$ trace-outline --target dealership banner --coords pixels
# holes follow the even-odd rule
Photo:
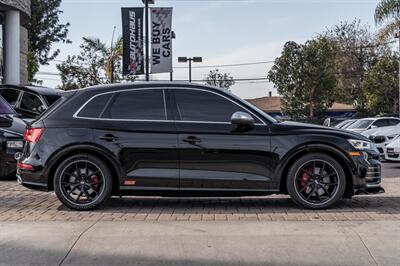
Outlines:
[[[172,8],[151,8],[151,73],[157,73],[172,72],[172,32],[171,28],[172,24]]]
[[[143,16],[143,8],[122,8],[123,44],[123,75],[137,75],[144,74],[144,54],[143,50],[144,46],[143,37],[143,27],[144,23]]]

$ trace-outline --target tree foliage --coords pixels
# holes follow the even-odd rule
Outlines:
[[[306,117],[313,118],[319,115],[333,104],[336,95],[335,58],[336,48],[333,42],[325,38],[319,38],[314,40],[308,41],[303,45],[292,42],[287,42],[284,46],[281,56],[275,60],[274,65],[268,73],[268,79],[273,82],[279,94],[283,96],[283,104],[284,112],[293,117]]]
[[[365,112],[367,107],[362,85],[365,75],[365,71],[375,64],[379,57],[389,54],[390,52],[388,45],[384,44],[377,45],[374,40],[374,36],[367,25],[363,25],[358,19],[351,22],[343,22],[324,32],[322,36],[333,41],[338,48],[335,59],[335,65],[338,83],[337,92],[338,97],[337,101],[353,105],[361,112]]]
[[[217,69],[210,71],[207,76],[204,80],[208,85],[214,86],[222,88],[229,90],[229,88],[235,84],[234,78],[229,74],[231,73],[222,73]]]
[[[28,24],[28,38],[29,42],[28,61],[28,77],[29,81],[33,81],[35,75],[38,71],[40,65],[48,64],[48,62],[56,58],[60,52],[60,49],[52,50],[52,44],[60,42],[70,42],[67,38],[69,23],[63,24],[59,22],[59,17],[62,12],[60,9],[61,0],[31,0],[31,17]]]
[[[396,112],[399,97],[398,82],[398,62],[399,58],[395,56],[381,58],[366,72],[363,84],[364,93],[367,100],[369,115],[386,114],[392,114]]]
[[[395,37],[395,33],[399,33],[400,29],[400,0],[381,0],[377,6],[375,10],[375,21],[377,25],[383,25],[380,31],[378,36],[378,40],[382,42],[391,38]]]
[[[67,60],[61,64],[56,66],[60,73],[62,84],[59,88],[66,90],[76,89],[101,84],[105,84],[113,82],[132,81],[136,78],[134,76],[124,77],[122,75],[121,58],[122,60],[122,38],[119,38],[116,43],[112,48],[103,43],[99,38],[83,38],[83,42],[80,47],[81,51],[79,55],[68,56]]]

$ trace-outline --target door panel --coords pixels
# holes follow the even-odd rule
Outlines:
[[[149,188],[158,188],[163,187],[179,190],[179,184],[178,154],[177,145],[177,136],[174,130],[173,123],[129,122],[118,122],[113,126],[115,130],[112,131],[97,129],[94,134],[99,144],[104,146],[113,151],[117,156],[126,175],[119,183],[126,189]],[[108,137],[113,136],[114,140],[103,138],[104,136]]]
[[[177,123],[180,155],[180,185],[182,190],[192,189],[211,190],[219,189],[224,190],[267,190],[272,188],[271,181],[271,170],[268,163],[269,149],[269,143],[268,130],[267,126],[263,125],[256,126],[253,130],[246,132],[236,132],[236,126],[225,124],[208,124],[186,123]],[[184,140],[194,136],[198,141],[190,143]]]
[[[101,104],[89,103],[85,107],[93,110],[82,109],[79,114],[90,115],[100,114],[96,120],[101,122],[102,127],[94,130],[95,139],[100,145],[105,146],[115,154],[126,174],[119,182],[123,189],[132,189],[179,190],[179,165],[177,135],[174,121],[167,121],[168,117],[166,96],[163,89],[133,89],[113,93],[111,97],[98,96],[96,100],[107,102],[106,107],[101,109]]]

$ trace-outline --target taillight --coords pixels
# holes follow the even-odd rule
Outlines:
[[[30,171],[34,171],[34,167],[32,165],[21,163],[17,163],[17,168],[24,170]]]
[[[44,128],[27,128],[24,133],[24,140],[31,143],[37,143],[39,140],[44,130]]]

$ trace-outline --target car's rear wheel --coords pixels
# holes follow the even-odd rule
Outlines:
[[[324,209],[330,207],[338,202],[343,196],[346,186],[346,180],[344,171],[342,167],[335,159],[328,155],[320,153],[313,153],[304,156],[297,160],[291,167],[288,173],[287,182],[287,188],[292,200],[297,204],[303,207],[311,209]]]
[[[75,210],[88,210],[100,205],[110,198],[112,189],[112,180],[110,171],[105,163],[95,156],[87,154],[88,155],[75,155],[68,158],[62,162],[55,172],[54,183],[54,190],[59,200],[66,206]]]

